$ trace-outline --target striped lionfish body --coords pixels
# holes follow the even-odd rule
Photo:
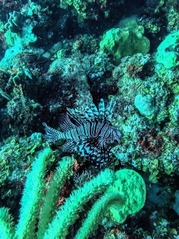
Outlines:
[[[62,147],[62,151],[70,153],[76,152],[85,158],[94,162],[98,165],[108,162],[110,159],[110,151],[113,143],[120,141],[121,135],[120,131],[116,127],[112,126],[111,121],[113,109],[115,104],[111,101],[106,107],[102,98],[97,108],[93,103],[86,109],[84,113],[80,115],[80,113],[72,109],[67,109],[67,113],[63,121],[60,125],[60,130],[57,130],[50,127],[45,123],[42,124],[45,126],[46,136],[47,142],[55,142],[61,139],[67,140]]]

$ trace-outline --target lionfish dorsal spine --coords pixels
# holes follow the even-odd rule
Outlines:
[[[96,106],[94,105],[96,104],[92,104],[91,103],[90,108],[92,112],[94,117],[98,116],[99,114],[99,112]]]
[[[113,116],[114,109],[116,104],[116,103],[117,102],[112,99],[106,107],[105,111],[106,119],[111,122],[111,120]]]
[[[105,116],[105,104],[103,99],[100,99],[99,106],[98,104],[99,115],[101,116]]]

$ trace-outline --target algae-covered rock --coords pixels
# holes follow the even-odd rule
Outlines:
[[[155,115],[157,109],[156,108],[154,104],[154,100],[153,99],[150,95],[146,95],[144,96],[140,94],[139,94],[135,97],[134,104],[135,106],[142,115],[149,119],[152,119]]]
[[[128,19],[121,21],[121,23],[118,28],[113,28],[104,33],[104,34],[100,43],[100,49],[102,52],[106,52],[113,55],[115,63],[118,64],[121,57],[126,56],[131,56],[137,53],[147,54],[149,50],[150,46],[150,44],[149,39],[144,36],[144,28],[141,26],[137,24],[136,20],[129,18]]]
[[[168,69],[179,65],[179,55],[177,51],[177,47],[179,46],[179,31],[175,31],[177,32],[170,33],[161,43],[157,49],[156,60],[157,62],[162,64]]]
[[[170,118],[172,123],[175,125],[176,124],[177,126],[179,119],[179,95],[176,95],[174,99],[174,100],[170,106],[169,111]]]

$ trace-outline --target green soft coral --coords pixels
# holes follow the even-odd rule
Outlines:
[[[49,184],[48,190],[44,198],[43,204],[41,209],[40,218],[38,226],[38,229],[37,238],[41,239],[48,226],[48,224],[52,219],[55,214],[56,206],[58,204],[59,196],[59,192],[61,192],[67,179],[72,175],[72,171],[74,163],[73,159],[69,157],[64,157],[60,162]]]
[[[122,169],[115,173],[115,179],[112,185],[108,187],[108,188],[100,199],[94,204],[92,208],[89,212],[87,217],[80,228],[75,237],[75,239],[87,239],[90,235],[90,234],[94,233],[97,228],[98,224],[102,221],[103,217],[107,216],[111,219],[117,224],[122,223],[126,220],[127,216],[134,214],[140,210],[144,206],[146,195],[146,190],[145,183],[142,177],[138,173],[133,170],[126,169]]]
[[[146,193],[145,184],[141,176],[133,170],[123,169],[116,172],[109,169],[102,171],[96,176],[82,186],[72,191],[71,195],[66,200],[64,204],[57,211],[57,204],[60,193],[64,187],[65,181],[72,175],[73,171],[74,159],[67,157],[63,158],[59,163],[59,165],[50,182],[46,193],[45,183],[44,179],[46,172],[46,168],[52,154],[51,149],[47,147],[40,152],[32,165],[32,170],[28,173],[23,194],[21,201],[21,206],[19,220],[14,233],[14,229],[12,221],[7,209],[1,208],[0,211],[0,239],[9,239],[13,238],[20,239],[65,239],[69,231],[69,227],[74,224],[79,217],[84,205],[94,198],[98,195],[101,195],[98,200],[94,204],[88,214],[88,215],[77,234],[75,239],[83,239],[87,238],[94,232],[98,225],[104,217],[109,217],[116,223],[121,223],[125,220],[127,216],[138,212],[144,205]]]
[[[100,50],[102,53],[105,52],[110,54],[113,55],[115,63],[118,64],[121,58],[125,56],[131,56],[137,53],[147,54],[150,48],[150,42],[148,38],[144,36],[144,29],[142,26],[138,25],[135,19],[131,18],[126,18],[125,20],[121,21],[119,27],[115,28],[113,28],[104,33],[101,41],[100,42]]]
[[[179,65],[179,55],[177,51],[179,44],[179,31],[175,31],[166,36],[166,37],[160,44],[157,49],[156,60],[159,63],[163,64],[165,68],[169,69],[171,68]]]
[[[30,239],[34,237],[35,231],[35,227],[39,209],[45,184],[44,180],[44,176],[46,171],[46,168],[48,161],[47,161],[52,153],[52,152],[49,147],[44,149],[44,150],[40,152],[32,165],[32,169],[28,175],[27,176],[27,177],[23,194],[21,201],[20,216],[19,221],[17,225],[15,236],[16,238],[21,239]]]
[[[7,208],[3,207],[4,208],[0,208],[0,239],[11,239],[13,238],[14,224],[13,226],[12,216],[9,214],[9,210]]]
[[[82,209],[83,205],[100,193],[104,192],[107,188],[113,182],[114,178],[114,173],[108,169],[106,169],[88,182],[87,182],[81,187],[73,191],[69,198],[67,199],[66,199],[65,203],[60,209],[57,213],[49,227],[43,238],[44,239],[61,239],[65,238],[68,233],[68,229],[70,225],[72,225],[79,216],[79,213]]]
[[[98,225],[102,220],[105,215],[105,213],[109,206],[110,205],[116,202],[120,203],[121,205],[125,202],[124,201],[120,194],[111,192],[112,193],[105,193],[93,206],[89,212],[87,217],[78,231],[75,237],[75,239],[85,239],[89,238],[90,235],[94,233],[98,226]]]
[[[128,169],[124,169],[117,171],[116,174],[115,173],[116,178],[113,184],[107,189],[106,193],[119,193],[124,202],[122,205],[120,200],[112,204],[109,208],[109,212],[110,218],[117,223],[123,223],[126,219],[128,215],[132,215],[139,211],[144,205],[145,204],[146,194],[146,188],[145,183],[143,179],[138,173],[133,170]]]

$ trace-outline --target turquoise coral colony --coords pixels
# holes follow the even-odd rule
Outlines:
[[[119,0],[85,0],[22,0],[18,1],[2,0],[0,4],[0,204],[0,239],[142,239],[179,239],[179,233],[179,130],[178,126],[179,114],[179,0]]]

